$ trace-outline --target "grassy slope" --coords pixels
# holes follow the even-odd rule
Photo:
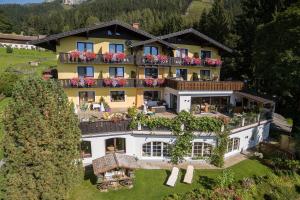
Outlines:
[[[40,74],[43,70],[48,68],[52,66],[56,66],[57,62],[56,57],[54,53],[49,51],[37,51],[33,50],[15,49],[14,48],[13,53],[10,54],[6,53],[6,49],[4,48],[0,48],[0,73],[8,67],[12,67],[14,69],[21,70],[25,72],[29,71],[33,71],[37,74]],[[30,66],[28,63],[30,61],[39,61],[40,65],[37,67]]]
[[[221,170],[196,170],[193,181],[192,185],[185,184],[178,180],[176,185],[174,188],[168,187],[164,184],[169,174],[169,171],[163,170],[137,170],[136,175],[136,181],[133,189],[125,189],[103,193],[99,192],[96,188],[96,186],[92,184],[90,179],[86,179],[82,184],[74,189],[71,193],[71,200],[98,200],[103,199],[116,200],[139,199],[148,200],[157,199],[161,199],[166,196],[173,193],[183,193],[189,191],[194,188],[203,187],[199,181],[201,180],[200,176],[206,176],[213,179],[220,175]],[[236,179],[239,180],[245,177],[256,175],[265,175],[269,173],[272,173],[270,169],[261,164],[255,160],[246,160],[230,168],[234,171]],[[184,172],[183,174],[182,172],[180,178],[183,179]]]
[[[213,1],[210,2],[201,0],[193,0],[191,4],[189,6],[184,17],[186,21],[190,22],[191,24],[194,21],[198,21],[200,18],[201,14],[205,8],[207,12],[211,7]]]

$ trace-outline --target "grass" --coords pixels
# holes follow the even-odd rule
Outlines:
[[[24,72],[32,72],[37,74],[41,74],[41,72],[45,69],[56,66],[57,62],[56,56],[53,52],[47,51],[26,50],[24,49],[13,49],[13,53],[6,53],[6,48],[0,48],[0,73],[4,71],[5,69],[10,68]],[[31,66],[27,63],[30,61],[36,61],[40,62],[40,63],[38,67],[34,66]]]
[[[103,193],[96,189],[95,182],[95,178],[93,175],[89,174],[82,183],[82,184],[76,187],[71,193],[70,200],[98,200],[105,199],[114,200],[137,199],[149,200],[156,199],[161,199],[173,193],[183,193],[191,190],[195,188],[204,187],[200,181],[205,179],[209,180],[214,181],[215,178],[221,174],[222,170],[196,170],[194,175],[193,184],[190,185],[182,183],[184,173],[180,172],[180,182],[178,179],[176,186],[173,188],[166,186],[165,183],[170,172],[167,170],[143,170],[141,169],[136,171],[136,178],[134,186],[132,189],[124,189]],[[255,160],[246,160],[230,168],[235,174],[236,180],[240,180],[246,177],[250,177],[254,175],[264,175],[272,173],[272,170]]]
[[[191,4],[189,6],[187,10],[185,15],[185,19],[188,20],[192,21],[199,20],[201,15],[204,10],[204,9],[208,12],[212,6],[213,2],[213,0],[211,1],[197,0],[193,0]]]

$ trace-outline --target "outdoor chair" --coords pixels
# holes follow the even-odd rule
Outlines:
[[[192,182],[193,177],[194,167],[192,165],[188,165],[185,176],[183,182],[186,183],[191,184]]]
[[[170,175],[166,184],[169,186],[174,187],[178,177],[179,171],[180,170],[176,167],[173,167],[172,170],[171,175]]]

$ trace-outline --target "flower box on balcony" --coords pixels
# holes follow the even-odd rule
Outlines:
[[[206,58],[205,60],[205,64],[211,66],[220,66],[222,63],[223,62],[219,59]]]
[[[158,79],[149,78],[145,79],[145,83],[144,81],[146,87],[155,87],[159,86],[159,87],[163,86],[164,82],[165,82],[164,79]]]
[[[126,59],[126,54],[124,53],[105,53],[103,57],[103,61],[107,63],[122,63],[128,61],[127,57]]]
[[[108,78],[104,79],[104,86],[107,87],[123,87],[127,84],[127,80],[123,78]]]
[[[92,61],[96,59],[96,54],[92,52],[81,52],[76,50],[69,53],[69,60],[72,62],[85,62]]]
[[[94,86],[96,82],[95,81],[93,78],[87,77],[84,78],[80,77],[81,78],[74,77],[76,78],[72,78],[70,82],[71,83],[71,87],[90,87]]]

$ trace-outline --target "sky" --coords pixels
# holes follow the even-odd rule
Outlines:
[[[8,4],[15,3],[19,4],[32,3],[39,3],[44,1],[42,0],[0,0],[0,4]]]

